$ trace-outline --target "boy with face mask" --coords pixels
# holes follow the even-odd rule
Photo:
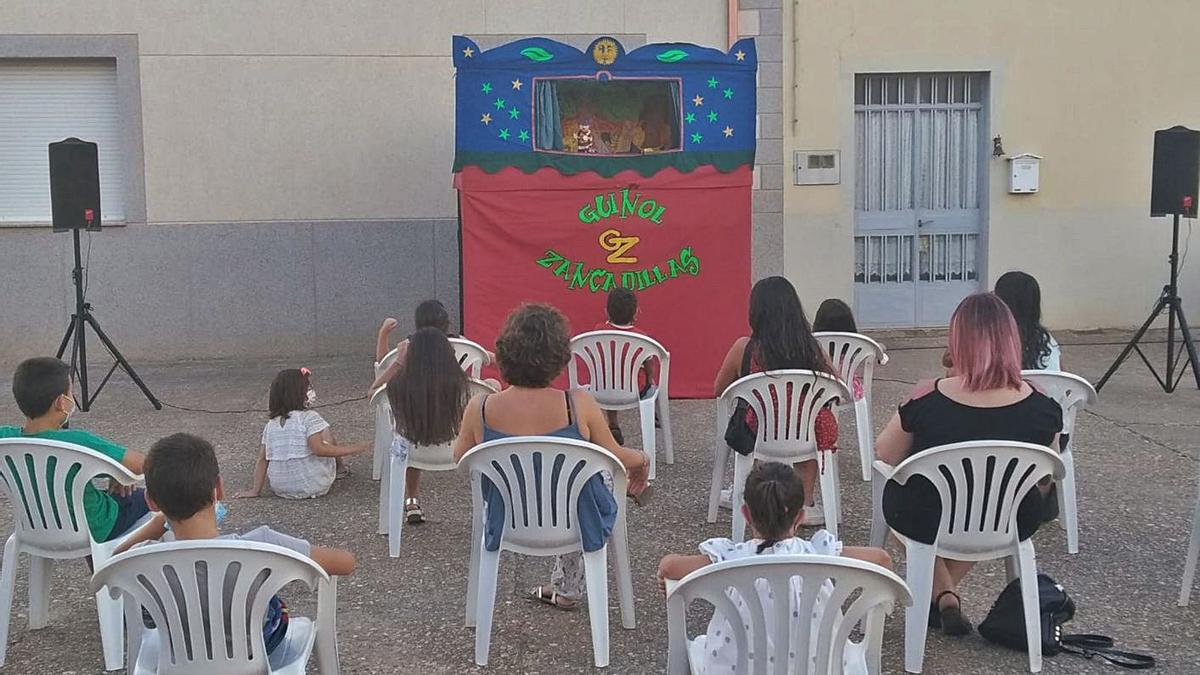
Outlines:
[[[40,357],[26,360],[19,365],[14,374],[12,388],[18,407],[26,418],[24,426],[0,426],[0,438],[26,437],[65,442],[83,446],[117,461],[134,473],[142,473],[144,456],[87,431],[63,428],[76,409],[70,366],[56,358]],[[114,481],[108,493],[100,491],[89,482],[84,486],[83,507],[91,535],[95,541],[109,541],[122,535],[149,512],[143,489],[124,488]]]

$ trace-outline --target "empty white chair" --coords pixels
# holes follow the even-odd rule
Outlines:
[[[488,353],[484,347],[468,339],[460,337],[450,337],[449,341],[454,349],[456,358],[464,371],[471,377],[477,379],[481,377],[482,366],[489,360]]]
[[[583,388],[590,392],[603,410],[639,409],[643,448],[650,459],[649,478],[656,478],[656,455],[655,410],[657,405],[664,436],[664,458],[669,465],[674,463],[668,392],[670,355],[662,344],[644,335],[621,330],[599,330],[580,334],[570,340],[572,358],[569,364],[569,380],[571,388]],[[638,375],[645,363],[652,358],[657,358],[660,365],[659,380],[655,391],[644,399],[640,398]],[[585,385],[580,385],[578,362],[583,363],[589,382]]]
[[[1196,505],[1194,510],[1191,533],[1186,557],[1180,596],[1178,603],[1181,607],[1189,604],[1198,560],[1200,556],[1200,488],[1198,488]]]
[[[1079,552],[1077,495],[1073,455],[1075,423],[1079,412],[1097,401],[1097,392],[1087,380],[1077,375],[1061,371],[1023,370],[1021,376],[1060,404],[1063,416],[1062,434],[1071,436],[1070,441],[1060,454],[1066,471],[1057,491],[1057,498],[1062,518],[1061,524],[1067,530],[1068,551],[1073,554]]]
[[[403,508],[405,499],[407,467],[427,471],[454,471],[457,467],[453,455],[453,441],[432,447],[415,445],[410,447],[407,462],[389,452],[386,458],[380,488],[380,503],[379,534],[387,534],[390,557],[397,558],[400,552],[402,526],[404,522]],[[495,388],[483,381],[471,379],[469,383],[469,395],[473,397],[480,394],[496,393]],[[389,430],[394,435],[394,424],[389,407],[389,420],[393,425]]]
[[[98,593],[108,588],[114,597],[124,596],[129,633],[130,675],[150,675],[214,673],[233,674],[303,674],[314,647],[321,675],[337,675],[338,667],[335,620],[336,606],[336,578],[329,577],[314,561],[288,549],[266,543],[230,540],[174,541],[134,548],[97,567],[91,584]],[[290,613],[285,639],[268,658],[262,629],[270,598],[294,580],[318,592],[317,621]],[[142,607],[149,613],[156,628],[143,629]]]
[[[863,393],[862,398],[853,401],[863,481],[870,481],[872,464],[874,460],[874,431],[871,414],[872,388],[874,367],[888,364],[889,358],[881,344],[867,336],[855,333],[833,332],[818,332],[813,335],[823,346],[832,366],[837,370],[839,378],[853,391],[854,376],[860,377]]]
[[[894,468],[876,460],[873,479],[874,513],[870,544],[881,547],[888,531],[882,512],[883,485],[890,479],[904,485],[915,475],[929,480],[938,492],[943,509],[934,545],[913,541],[892,529],[892,533],[906,548],[906,579],[914,601],[906,611],[905,664],[907,672],[918,673],[922,670],[929,610],[931,605],[935,557],[974,562],[1004,558],[1009,580],[1020,577],[1031,672],[1040,672],[1042,663],[1037,572],[1032,538],[1019,541],[1017,517],[1019,503],[1047,475],[1061,480],[1065,470],[1058,452],[1039,445],[1008,441],[970,441],[931,448],[913,455]]]
[[[470,474],[473,505],[472,549],[466,603],[467,625],[476,627],[475,663],[487,666],[500,553],[504,550],[537,557],[582,552],[595,667],[607,667],[609,660],[607,549],[613,548],[622,624],[627,629],[635,628],[632,580],[626,530],[626,511],[623,500],[628,487],[624,467],[616,457],[602,447],[582,440],[543,436],[523,436],[485,442],[471,449],[460,459],[459,466]],[[582,535],[578,525],[578,497],[586,481],[603,470],[612,474],[614,494],[618,501],[618,515],[608,543],[597,551],[583,552]],[[496,488],[506,510],[500,545],[497,551],[488,551],[484,541],[487,505],[481,494],[482,479],[486,477]]]
[[[805,370],[777,370],[750,374],[735,381],[722,393],[717,406],[715,462],[709,496],[708,523],[716,522],[722,483],[730,449],[723,439],[726,427],[739,399],[746,401],[757,417],[758,425],[754,453],[748,457],[735,453],[732,497],[733,541],[744,541],[745,523],[741,508],[745,481],[755,460],[791,464],[811,460],[818,461],[826,529],[836,537],[840,519],[840,491],[837,459],[818,452],[815,431],[816,419],[821,409],[835,401],[850,401],[852,395],[844,383],[831,375]]]
[[[14,531],[7,540],[0,569],[0,666],[4,665],[19,554],[26,553],[30,556],[28,617],[31,630],[47,625],[52,562],[56,560],[91,557],[96,566],[109,559],[123,537],[107,542],[95,542],[90,535],[83,507],[84,485],[99,476],[108,476],[129,487],[142,479],[111,458],[84,447],[63,442],[31,438],[0,439],[0,477],[12,512]],[[122,641],[122,604],[105,593],[96,592],[96,601],[106,671],[117,669],[123,666]],[[148,515],[129,530],[133,531],[150,519]]]
[[[384,470],[384,466],[387,461],[393,434],[393,426],[392,413],[385,385],[376,389],[371,395],[369,403],[373,412],[374,422],[372,465],[372,480],[380,480]]]
[[[804,675],[842,674],[844,658],[862,659],[872,675],[881,673],[880,661],[884,622],[896,603],[907,607],[912,601],[905,583],[893,573],[872,563],[841,557],[818,555],[774,555],[721,562],[707,566],[686,576],[667,592],[669,646],[668,671],[671,675],[702,674],[705,661],[704,649],[718,636],[687,637],[687,609],[694,601],[702,601],[721,611],[732,631],[732,639],[737,648],[736,672],[757,675],[798,673]],[[805,618],[797,631],[792,622],[793,612]],[[851,642],[851,632],[858,626],[862,636],[860,642]],[[819,619],[810,622],[807,618],[819,610]],[[736,603],[740,600],[747,612],[740,612]],[[842,606],[853,597],[843,612]]]

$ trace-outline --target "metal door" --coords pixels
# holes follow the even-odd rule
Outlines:
[[[983,114],[987,75],[979,73],[924,73],[856,75],[855,98],[855,313],[861,325],[898,327],[945,326],[960,299],[979,289],[982,236],[982,210],[986,131]]]

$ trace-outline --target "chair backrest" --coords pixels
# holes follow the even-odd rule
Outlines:
[[[9,499],[17,537],[28,550],[50,552],[86,551],[90,546],[90,535],[83,507],[84,486],[97,476],[107,475],[120,478],[122,483],[131,484],[141,479],[119,463],[108,457],[85,447],[65,442],[33,438],[0,438],[0,479]]]
[[[1063,477],[1064,465],[1057,452],[1044,446],[1012,441],[970,441],[939,446],[922,451],[900,462],[891,478],[904,485],[912,476],[922,476],[931,482],[940,496],[942,511],[937,538],[937,548],[973,555],[1008,549],[1018,540],[1017,511],[1021,500],[1046,476]]]
[[[722,419],[727,419],[735,408],[737,399],[745,400],[754,412],[758,423],[755,453],[759,458],[786,462],[797,456],[813,453],[817,450],[815,428],[817,415],[822,408],[836,401],[852,404],[854,398],[844,382],[829,374],[805,370],[777,370],[750,374],[733,382],[721,395]]]
[[[625,404],[636,403],[639,398],[638,374],[644,363],[651,358],[656,358],[663,364],[670,355],[663,345],[650,337],[628,331],[612,330],[599,330],[582,333],[572,338],[570,342],[572,358],[569,364],[569,378],[572,389],[581,386],[577,364],[582,362],[589,381],[587,388],[600,404]]]
[[[409,448],[408,467],[418,469],[430,471],[447,471],[456,469],[457,465],[453,456],[454,440],[446,443],[431,446],[419,445],[414,445]],[[469,383],[469,396],[472,397],[483,394],[496,393],[496,388],[481,380],[470,378]]]
[[[872,338],[857,333],[839,332],[817,332],[813,335],[823,347],[832,367],[837,370],[839,378],[850,387],[855,376],[859,376],[862,382],[864,398],[870,400],[873,372],[876,365],[886,365],[888,358],[883,346]]]
[[[688,575],[668,593],[669,673],[686,673],[686,618],[688,606],[698,600],[711,604],[728,620],[733,640],[737,648],[736,672],[763,675],[770,673],[841,673],[844,653],[854,628],[860,627],[869,662],[877,663],[882,640],[884,619],[896,604],[911,606],[911,595],[904,581],[891,572],[874,564],[843,557],[818,555],[767,555],[712,564]],[[740,613],[735,599],[740,599],[747,612]],[[799,630],[794,630],[793,617],[798,617]]]
[[[373,456],[377,458],[385,457],[391,446],[395,426],[390,401],[387,395],[387,386],[379,386],[372,394],[369,401],[374,414]]]
[[[1098,395],[1094,387],[1083,377],[1063,371],[1023,370],[1022,377],[1060,404],[1063,415],[1063,433],[1073,433],[1077,414],[1088,406],[1096,402]]]
[[[264,617],[271,597],[292,581],[302,581],[311,591],[330,578],[315,562],[291,550],[265,543],[231,540],[175,541],[138,547],[113,558],[96,570],[91,583],[95,592],[107,585],[114,598],[123,592],[136,608],[139,604],[150,614],[160,635],[157,673],[219,673],[236,675],[269,672],[263,632]]]
[[[378,378],[389,368],[394,365],[398,357],[398,348],[394,348],[386,354],[381,361],[375,364],[375,377]]]
[[[473,491],[478,491],[481,478],[489,478],[505,504],[505,517],[501,548],[519,553],[549,555],[581,550],[581,541],[577,515],[579,494],[586,482],[595,474],[607,469],[613,477],[615,495],[626,495],[626,479],[624,467],[616,457],[604,448],[582,440],[543,436],[520,436],[485,442],[471,449],[459,460],[459,466],[470,473]],[[473,517],[482,518],[484,514],[476,513]]]
[[[470,377],[478,379],[484,362],[488,360],[487,352],[484,347],[468,339],[459,337],[453,337],[448,339],[455,350],[455,356],[463,370],[467,372]]]

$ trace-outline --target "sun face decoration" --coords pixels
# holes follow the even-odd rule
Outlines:
[[[618,55],[618,45],[614,39],[610,38],[603,38],[596,41],[592,48],[592,57],[597,64],[604,66],[610,65],[615,62]]]

